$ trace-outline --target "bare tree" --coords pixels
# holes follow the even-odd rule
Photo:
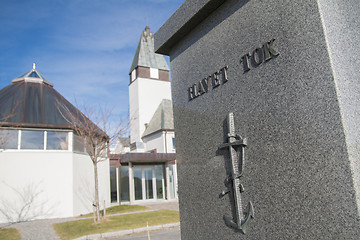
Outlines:
[[[69,109],[68,105],[58,102],[58,109],[62,116],[72,128],[76,136],[81,138],[84,142],[86,152],[92,161],[94,173],[95,193],[94,199],[95,215],[95,222],[100,222],[99,190],[98,167],[98,163],[106,160],[109,151],[109,147],[117,140],[120,135],[126,133],[127,125],[125,121],[121,120],[115,124],[111,121],[112,114],[112,110],[105,110],[101,107],[96,111],[87,107],[82,108],[83,113],[79,112],[76,108]]]

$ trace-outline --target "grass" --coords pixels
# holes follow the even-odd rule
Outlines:
[[[106,215],[116,214],[123,213],[139,211],[149,210],[151,209],[145,206],[133,205],[118,205],[106,209]],[[88,217],[92,217],[94,213],[90,213],[85,215],[80,215],[79,218]],[[100,213],[101,217],[103,214],[103,210],[101,210]]]
[[[143,213],[139,213],[106,217],[108,218],[101,223],[97,224],[93,224],[93,219],[89,219],[53,224],[54,228],[58,236],[63,240],[68,240],[87,235],[131,229],[137,228],[146,227],[148,221],[149,226],[159,225],[177,222],[179,222],[179,212],[175,211],[167,210],[158,210],[160,211],[155,211]]]
[[[20,234],[18,230],[14,228],[2,228],[4,229],[0,229],[0,239],[13,240],[20,240],[22,239]]]

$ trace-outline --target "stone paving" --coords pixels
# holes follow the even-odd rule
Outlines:
[[[79,218],[59,218],[57,219],[49,219],[37,220],[25,222],[10,224],[0,224],[0,228],[17,228],[20,232],[23,240],[58,240],[60,239],[56,234],[52,226],[53,224],[58,223],[76,220],[79,220]],[[178,202],[176,201],[165,201],[160,203],[151,203],[137,204],[140,205],[147,206],[153,210],[157,210],[164,209],[179,211]]]

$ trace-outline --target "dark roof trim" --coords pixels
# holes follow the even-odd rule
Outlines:
[[[176,159],[176,154],[174,153],[128,153],[124,154],[112,154],[109,156],[110,160],[120,161],[121,163],[128,162],[165,162],[172,161]]]
[[[72,125],[64,125],[46,124],[40,124],[22,123],[16,123],[4,122],[0,122],[0,127],[5,127],[22,128],[37,128],[48,129],[46,128],[53,129],[65,129],[74,130]]]

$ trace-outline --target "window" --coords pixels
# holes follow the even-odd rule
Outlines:
[[[36,78],[40,78],[37,73],[33,71],[29,76],[30,77]]]
[[[150,78],[158,79],[159,77],[159,70],[154,68],[150,68]]]
[[[136,78],[136,69],[134,69],[131,73],[131,82],[133,82]]]
[[[173,149],[175,149],[175,138],[173,136],[172,141]]]
[[[46,149],[49,150],[68,150],[68,132],[52,131],[48,131],[47,134],[47,144]]]
[[[165,173],[164,165],[156,165],[154,166],[155,170],[156,185],[156,189],[157,199],[164,199],[165,197],[165,190],[164,171]]]
[[[170,193],[170,197],[171,199],[175,198],[175,188],[176,190],[175,181],[175,172],[174,165],[171,165],[170,163],[169,167],[169,171],[170,185],[169,189]]]
[[[17,149],[18,147],[18,130],[0,130],[0,149]]]
[[[52,130],[52,131],[41,130],[19,129],[18,130],[12,129],[0,129],[0,149],[11,150],[15,149],[24,150],[70,150],[68,145],[69,141],[69,132]],[[84,146],[84,143],[81,144]]]
[[[38,131],[26,130],[22,130],[21,133],[21,149],[40,149],[44,150],[44,131]]]
[[[121,184],[120,188],[121,192],[121,201],[130,201],[129,188],[129,167],[125,165],[121,165],[120,170],[120,184]]]
[[[72,136],[74,137],[73,140],[73,150],[79,152],[85,152],[85,141],[84,137],[79,136],[75,134]]]
[[[110,183],[111,199],[111,203],[119,201],[118,200],[118,176],[117,171],[118,173],[118,167],[111,166],[110,169]]]

